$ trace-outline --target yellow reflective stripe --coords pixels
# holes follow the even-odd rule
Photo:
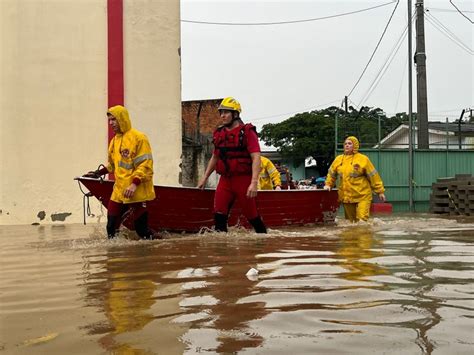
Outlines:
[[[368,177],[371,177],[378,173],[377,170],[374,169],[371,173],[368,174]]]
[[[332,171],[333,170],[329,169],[329,173],[331,177],[336,178],[337,177],[337,173]]]
[[[276,168],[271,168],[273,169],[267,170],[268,174],[271,174],[276,171]]]
[[[352,172],[348,175],[351,177],[360,177],[361,175],[361,174],[354,172]]]
[[[126,163],[122,161],[119,161],[118,166],[128,170],[132,170],[133,169],[133,165],[131,164]]]
[[[137,165],[142,162],[146,160],[152,160],[152,154],[144,154],[142,155],[137,157],[133,159],[134,166],[135,165]]]

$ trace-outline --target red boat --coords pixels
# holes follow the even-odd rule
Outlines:
[[[339,205],[336,191],[312,190],[283,190],[281,191],[259,191],[257,198],[258,209],[267,227],[295,226],[334,223]],[[214,189],[201,189],[186,187],[155,186],[156,199],[148,203],[150,227],[156,230],[164,230],[176,232],[197,232],[204,227],[210,228],[214,225],[213,212]],[[111,195],[114,181],[82,177],[77,178],[106,208]],[[240,207],[236,204],[232,209],[229,219],[229,226],[242,225],[249,228],[246,218],[241,214]]]

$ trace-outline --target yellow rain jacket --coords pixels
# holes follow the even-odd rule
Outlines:
[[[267,158],[261,155],[261,172],[260,170],[258,189],[261,190],[273,190],[273,188],[277,186],[281,186],[281,181],[280,174],[272,162]]]
[[[107,168],[110,173],[114,173],[115,179],[111,200],[120,203],[133,203],[153,200],[155,197],[153,182],[153,161],[151,148],[148,139],[145,134],[131,127],[131,123],[127,109],[120,105],[109,108],[108,112],[116,118],[119,124],[122,133],[116,134],[111,141],[109,145],[108,156],[108,164]],[[124,192],[135,179],[141,180],[132,198],[124,198]]]
[[[383,193],[385,190],[380,176],[368,157],[355,151],[355,154],[345,155],[338,155],[331,165],[326,180],[326,186],[334,187],[338,175],[340,178],[340,185],[338,189],[339,200],[343,203],[356,203],[364,200],[368,201],[372,201],[372,190],[378,194]]]

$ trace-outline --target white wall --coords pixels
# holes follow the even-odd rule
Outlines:
[[[179,0],[169,0],[165,1],[153,0],[126,0],[124,4],[124,51],[126,55],[124,59],[125,75],[125,104],[130,112],[133,126],[146,134],[150,140],[153,150],[155,174],[154,178],[155,184],[168,185],[177,185],[179,176],[181,159],[181,86],[179,49],[180,45],[180,19],[179,15],[180,7]]]
[[[64,223],[82,222],[82,196],[73,178],[106,161],[107,141],[107,122],[105,114],[107,107],[107,0],[56,1],[0,0],[0,127],[0,224],[30,224],[35,222],[52,223],[51,215],[64,216]],[[125,77],[125,105],[129,107],[134,126],[147,134],[152,144],[156,161],[157,182],[177,185],[181,150],[180,83],[179,44],[179,0],[159,1],[138,1],[126,0],[124,5]],[[92,202],[93,212],[98,213],[98,202]],[[46,216],[41,222],[37,215],[43,210]]]

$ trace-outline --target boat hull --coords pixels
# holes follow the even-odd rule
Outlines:
[[[259,191],[257,198],[258,210],[267,227],[296,226],[315,224],[326,224],[334,222],[339,205],[336,191],[312,190],[284,190],[280,191]],[[197,232],[203,228],[210,228],[214,225],[213,214],[214,189],[202,189],[183,187],[155,186],[156,199],[148,202],[149,220],[150,227],[156,230],[164,230],[176,232]],[[113,188],[114,181],[89,178],[79,176],[78,180],[97,198],[107,207]],[[245,227],[249,226],[246,219],[242,214],[237,202],[230,213],[229,220],[229,226],[241,225]]]

